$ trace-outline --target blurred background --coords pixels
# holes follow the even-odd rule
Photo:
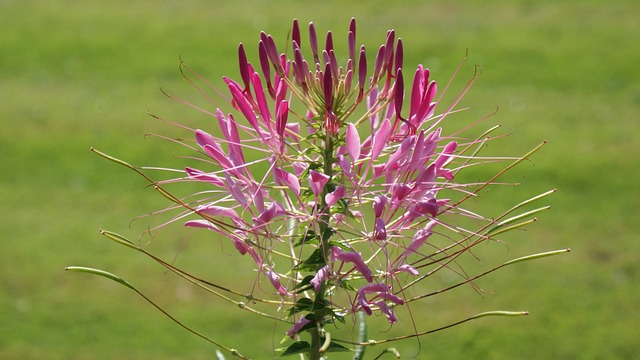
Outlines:
[[[350,1],[331,0],[316,2],[255,0],[230,2],[197,0],[137,1],[0,1],[0,166],[0,359],[210,359],[216,349],[177,327],[129,290],[103,279],[63,271],[70,264],[107,269],[129,280],[174,315],[212,337],[257,359],[270,358],[282,337],[282,330],[271,322],[255,318],[180,281],[149,260],[98,235],[101,227],[136,238],[149,226],[149,218],[131,222],[133,218],[166,206],[165,200],[131,172],[89,152],[92,146],[138,165],[165,165],[175,160],[177,148],[144,135],[151,132],[177,137],[178,129],[153,118],[146,112],[204,129],[216,123],[161,94],[160,89],[197,103],[202,99],[179,74],[179,58],[215,85],[222,86],[221,76],[238,78],[236,48],[243,41],[251,61],[257,63],[256,45],[262,29],[283,44],[294,17],[304,25],[313,20],[320,34],[332,29],[337,43],[345,40],[350,17],[358,18],[358,39],[372,54],[392,27],[404,42],[406,69],[422,63],[443,86],[468,51],[468,59],[449,94],[451,99],[473,73],[474,64],[482,65],[482,75],[461,105],[471,108],[458,117],[450,131],[501,108],[485,125],[501,124],[514,134],[492,146],[491,153],[519,155],[547,139],[548,145],[513,173],[520,186],[479,204],[485,214],[498,214],[509,205],[550,189],[559,189],[548,201],[553,208],[525,232],[510,235],[498,252],[507,259],[521,254],[571,247],[571,254],[517,265],[481,281],[487,294],[479,295],[469,287],[426,302],[415,316],[417,330],[428,330],[486,310],[529,310],[529,318],[484,319],[416,340],[394,344],[407,359],[419,352],[420,359],[632,359],[640,352],[639,280],[640,132],[639,3],[630,0],[594,1]],[[225,284],[238,282],[238,258],[201,234],[167,230],[148,245],[153,252]],[[369,331],[374,340],[414,331],[406,320],[389,329]],[[474,273],[487,269],[477,262]]]

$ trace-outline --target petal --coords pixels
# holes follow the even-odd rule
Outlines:
[[[410,255],[417,252],[418,250],[424,243],[432,234],[433,227],[437,224],[436,221],[432,220],[426,225],[424,229],[417,231],[412,240],[410,244],[405,250],[399,258],[404,259]]]
[[[419,272],[412,266],[408,264],[404,264],[396,268],[397,273],[398,272],[405,272],[415,276],[419,276]]]
[[[309,184],[313,193],[316,195],[320,195],[322,192],[327,182],[329,181],[330,177],[322,173],[310,169],[309,175],[310,173],[309,180]]]
[[[331,206],[338,202],[339,200],[345,196],[346,191],[344,186],[339,186],[332,192],[325,195],[325,201],[327,206]]]
[[[283,206],[277,202],[273,201],[270,206],[266,209],[256,218],[254,218],[255,225],[260,225],[268,223],[275,218],[282,216],[286,214],[286,212]]]
[[[381,217],[384,209],[388,201],[388,198],[384,195],[379,195],[374,198],[373,206],[375,217],[377,218]]]
[[[312,322],[311,321],[311,320],[306,319],[305,317],[301,317],[301,318],[297,320],[291,328],[287,331],[287,334],[292,340],[296,334],[306,325]]]
[[[397,319],[392,310],[388,307],[384,301],[378,301],[373,303],[373,305],[379,306],[378,307],[382,313],[384,313],[390,323],[396,323]]]
[[[327,279],[329,274],[329,270],[328,265],[326,265],[323,267],[318,271],[310,282],[313,286],[315,291],[319,290],[321,284]]]
[[[353,163],[359,159],[360,155],[360,139],[357,128],[353,123],[349,123],[346,132],[345,139],[347,151]]]
[[[201,205],[194,210],[198,213],[213,216],[219,216],[228,217],[235,221],[234,222],[241,221],[241,220],[234,209],[215,205]]]
[[[371,159],[373,161],[379,156],[383,149],[390,135],[391,125],[389,119],[385,119],[382,123],[380,127],[373,137],[373,141]]]
[[[373,277],[371,272],[364,262],[360,254],[355,252],[344,252],[338,247],[333,246],[332,249],[332,257],[336,260],[353,263],[355,268],[364,276],[367,281],[371,283],[373,281]]]
[[[281,285],[280,278],[278,274],[271,270],[266,270],[266,274],[274,288],[282,295],[286,295],[287,293],[286,289]]]
[[[284,185],[288,187],[296,196],[300,196],[300,184],[298,178],[294,175],[283,170],[278,168],[274,168],[274,180],[277,185]]]
[[[375,219],[374,234],[374,238],[377,240],[385,240],[387,237],[386,226],[384,220],[380,218]]]
[[[213,174],[207,173],[197,169],[186,167],[185,172],[190,179],[208,182],[222,188],[228,187],[223,178]]]

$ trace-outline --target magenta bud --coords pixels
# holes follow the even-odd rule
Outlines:
[[[274,68],[279,75],[283,75],[284,71],[283,67],[280,61],[280,58],[278,52],[277,47],[273,38],[268,34],[265,43],[268,57],[274,67]]]
[[[355,35],[353,32],[349,32],[348,37],[348,46],[349,58],[355,61],[356,57],[356,50]]]
[[[401,39],[399,38],[397,42],[395,58],[395,66],[394,66],[396,70],[401,69],[403,66],[403,44]]]
[[[276,130],[281,140],[283,139],[287,123],[289,109],[287,101],[281,101],[276,110]]]
[[[363,90],[364,88],[367,75],[367,64],[366,53],[364,45],[362,45],[360,51],[358,67],[358,84],[360,89]]]
[[[331,67],[329,63],[326,63],[324,71],[324,77],[323,82],[325,102],[326,109],[331,109],[332,103],[333,80],[332,75]]]
[[[403,104],[404,96],[404,81],[401,68],[397,68],[397,74],[395,86],[394,100],[395,110],[397,117],[401,118],[401,112]]]
[[[334,49],[332,35],[331,31],[328,31],[327,34],[326,39],[326,43],[325,50],[328,52]]]
[[[395,41],[395,31],[390,29],[387,33],[387,39],[385,45],[385,62],[388,66],[392,66],[391,62],[393,59],[394,50],[393,46]]]
[[[353,33],[355,39],[356,31],[356,20],[353,16],[350,21],[349,32]]]
[[[299,26],[297,18],[296,20],[295,18],[293,22],[292,33],[292,41],[298,45],[299,48],[301,45],[301,38]]]
[[[239,65],[241,77],[243,81],[245,90],[249,88],[249,66],[244,48],[242,43],[240,43],[238,49],[238,55]]]
[[[313,55],[314,55],[314,59],[316,63],[319,63],[318,52],[318,48],[317,37],[314,24],[311,21],[309,24],[309,30],[310,44]]]
[[[377,52],[374,64],[374,68],[373,75],[374,81],[377,80],[380,76],[383,68],[384,62],[385,50],[385,46],[381,45]]]
[[[275,96],[275,92],[272,85],[271,80],[271,74],[269,61],[266,49],[265,43],[261,40],[259,43],[258,48],[259,58],[262,72],[265,79],[267,83],[269,93],[272,98],[276,97]]]

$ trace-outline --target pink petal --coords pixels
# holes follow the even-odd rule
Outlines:
[[[384,220],[380,218],[376,218],[375,222],[374,233],[374,238],[377,240],[385,240],[387,237],[386,226]]]
[[[321,284],[328,278],[329,274],[329,270],[328,265],[326,265],[323,267],[318,271],[310,282],[313,286],[315,291],[319,290]]]
[[[210,222],[206,220],[190,220],[186,222],[185,222],[184,226],[187,227],[204,228],[215,231],[219,230],[217,227]]]
[[[222,150],[218,144],[213,136],[206,132],[201,130],[197,129],[195,133],[195,137],[198,144],[199,145],[204,148],[206,144],[217,147],[221,152]]]
[[[415,276],[419,276],[419,272],[412,266],[408,264],[404,264],[396,268],[397,273],[398,272],[405,272]]]
[[[395,323],[397,322],[397,318],[394,314],[392,310],[388,307],[384,301],[378,301],[373,303],[373,305],[379,306],[378,307],[382,313],[384,313],[390,323]]]
[[[287,293],[286,289],[281,285],[280,278],[278,274],[271,270],[266,270],[266,274],[274,288],[282,295],[286,295]]]
[[[278,168],[274,168],[274,177],[276,185],[284,185],[288,187],[296,196],[300,196],[300,186],[298,178],[294,175],[283,170]]]
[[[338,247],[335,246],[331,248],[332,253],[332,257],[336,260],[353,263],[354,267],[363,275],[368,282],[373,282],[373,277],[371,272],[364,262],[360,254],[355,252],[344,252]]]
[[[436,159],[434,163],[435,163],[436,169],[439,169],[446,165],[457,146],[457,144],[454,140],[445,146],[440,156]]]
[[[309,174],[309,184],[312,191],[315,195],[320,195],[322,192],[327,182],[329,181],[330,177],[322,173],[310,169]]]
[[[212,216],[221,216],[228,217],[234,220],[240,220],[235,210],[225,207],[213,205],[200,205],[195,210],[196,212]]]
[[[385,119],[382,123],[380,127],[373,137],[373,148],[371,156],[372,161],[378,157],[382,151],[390,135],[391,129],[391,125],[389,119]]]
[[[405,250],[399,258],[404,259],[410,255],[417,252],[418,250],[424,243],[432,234],[432,229],[437,223],[433,220],[426,225],[424,229],[417,231],[412,240],[410,244]]]
[[[331,206],[338,202],[339,200],[345,196],[346,191],[344,186],[339,186],[332,192],[325,195],[325,201],[327,206]]]
[[[185,172],[190,179],[209,182],[210,183],[222,188],[226,188],[227,184],[225,183],[224,178],[214,175],[215,174],[206,173],[200,170],[188,167],[186,167]]]
[[[347,151],[351,159],[352,163],[358,160],[360,156],[360,139],[357,128],[353,123],[349,123],[346,132],[345,139]]]
[[[384,209],[387,203],[388,199],[385,195],[377,195],[374,199],[373,206],[375,217],[377,218],[381,217]]]
[[[301,317],[301,318],[297,320],[293,326],[287,331],[287,334],[292,340],[296,334],[306,325],[312,322],[304,317]]]
[[[286,214],[286,212],[283,206],[277,202],[273,201],[270,206],[266,209],[256,218],[254,218],[254,222],[258,225],[260,225],[268,223],[275,218],[282,216]]]

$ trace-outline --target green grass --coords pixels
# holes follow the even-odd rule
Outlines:
[[[518,189],[495,189],[478,203],[486,214],[496,214],[516,201],[551,188],[559,190],[549,201],[554,208],[526,232],[506,237],[508,245],[492,249],[506,259],[535,251],[572,247],[571,255],[514,266],[480,282],[491,293],[480,297],[468,287],[416,307],[419,329],[433,328],[482,311],[498,309],[530,310],[529,318],[485,319],[423,338],[420,358],[437,359],[630,359],[640,352],[637,305],[640,301],[638,247],[640,191],[640,83],[637,6],[634,1],[408,1],[397,4],[380,1],[326,1],[321,4],[251,1],[233,5],[202,1],[48,1],[0,1],[0,217],[0,320],[0,359],[130,359],[213,358],[214,348],[178,328],[130,291],[102,279],[62,271],[66,265],[98,266],[127,278],[181,319],[224,343],[258,358],[270,358],[269,350],[278,346],[283,328],[255,318],[186,285],[147,260],[100,237],[97,230],[102,227],[136,238],[148,223],[141,219],[128,228],[131,218],[164,207],[164,200],[133,174],[88,152],[91,145],[138,165],[162,165],[170,161],[175,149],[155,140],[142,138],[145,133],[170,133],[176,130],[147,116],[145,111],[204,128],[213,125],[195,112],[165,98],[158,89],[198,102],[198,97],[178,73],[179,57],[218,85],[222,75],[237,77],[235,51],[239,41],[246,44],[252,59],[260,29],[284,38],[294,16],[304,24],[313,19],[321,33],[331,28],[340,37],[353,15],[359,20],[359,38],[372,50],[382,41],[387,28],[394,28],[405,42],[405,64],[425,63],[443,85],[469,48],[469,64],[457,80],[461,85],[472,72],[472,64],[481,63],[484,73],[463,103],[472,109],[452,119],[449,130],[501,108],[488,124],[500,123],[515,134],[490,146],[497,153],[523,153],[546,138],[549,142],[530,164],[522,164],[510,178],[524,183]],[[178,262],[226,284],[233,280],[240,259],[199,233],[168,231],[149,245],[151,250],[170,259],[179,252]],[[408,331],[406,322],[385,333],[370,333],[379,339]],[[397,344],[407,358],[418,350],[416,341]],[[472,263],[470,270],[482,271],[487,265]]]

